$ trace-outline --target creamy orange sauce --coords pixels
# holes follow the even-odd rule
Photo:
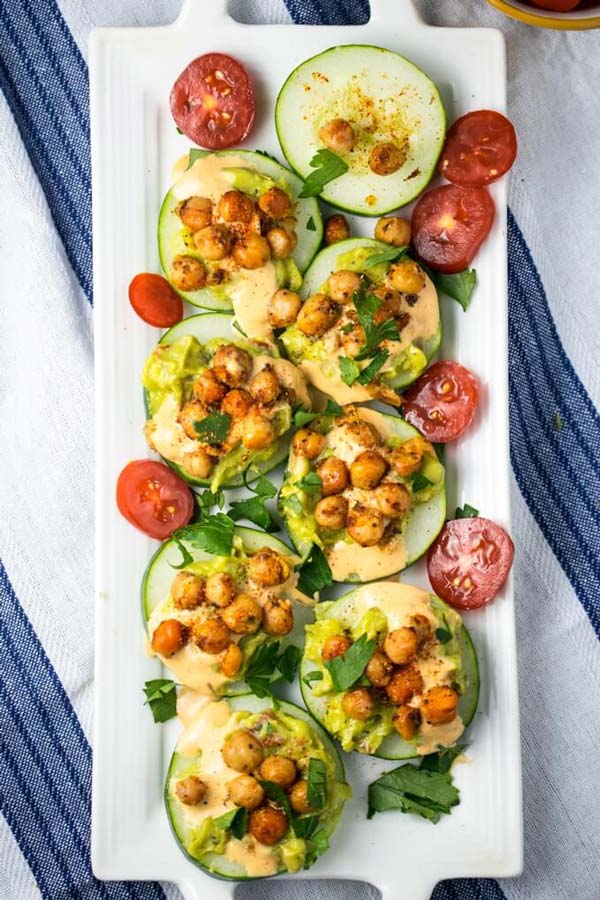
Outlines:
[[[327,559],[331,568],[334,580],[344,582],[359,576],[362,581],[369,581],[389,576],[403,569],[406,564],[406,549],[402,536],[399,536],[385,545],[377,545],[373,547],[363,547],[354,542],[339,541],[327,549]]]
[[[311,401],[306,382],[298,368],[294,364],[287,360],[261,355],[253,358],[253,362],[252,377],[267,366],[270,366],[273,368],[282,387],[295,393],[296,397],[296,403],[301,405],[306,409],[311,409]]]
[[[248,875],[252,877],[262,877],[276,874],[278,870],[278,861],[277,856],[271,848],[256,841],[251,835],[247,834],[242,840],[230,839],[225,847],[225,855],[227,859],[244,867]]]
[[[432,725],[425,722],[422,723],[419,730],[419,741],[416,748],[419,755],[426,755],[437,751],[438,749],[453,746],[459,739],[464,731],[464,725],[460,716],[456,716],[451,722],[444,725]]]
[[[244,159],[238,156],[218,156],[214,154],[208,154],[196,160],[177,177],[171,189],[176,199],[181,202],[193,196],[205,197],[216,203],[224,193],[232,188],[234,176],[228,169],[235,168],[241,168],[252,169]],[[183,163],[183,159],[188,162],[188,156],[178,161],[176,166],[180,167]]]

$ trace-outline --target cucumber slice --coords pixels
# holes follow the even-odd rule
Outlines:
[[[478,659],[472,639],[463,622],[457,632],[457,640],[461,659],[465,688],[460,696],[458,704],[458,714],[461,718],[466,729],[473,719],[478,706],[480,683]],[[361,589],[357,589],[326,605],[321,611],[320,619],[336,619],[342,621],[345,627],[355,627],[364,613],[364,608],[358,607]],[[315,670],[315,664],[304,655],[300,667],[300,686],[303,699],[309,711],[325,728],[327,696],[316,696],[312,689],[320,682],[305,680],[307,675]],[[394,731],[383,740],[373,755],[380,758],[392,760],[417,758],[419,754],[415,743],[405,741]],[[398,583],[394,585],[398,592],[398,605],[400,609],[403,602],[403,593],[412,590],[411,586]],[[436,596],[435,605],[448,616],[460,616]],[[376,585],[371,589],[376,592]]]
[[[176,212],[179,202],[171,189],[164,198],[159,215],[158,226],[158,242],[161,265],[167,278],[174,258],[178,255],[198,255],[189,234]],[[318,203],[314,198],[297,200],[297,224],[296,231],[298,242],[292,257],[301,273],[305,271],[320,246],[323,228]],[[239,157],[250,168],[276,181],[284,180],[296,199],[302,188],[302,182],[300,178],[266,154],[244,150],[217,151],[215,155]],[[189,292],[178,291],[180,296],[195,306],[218,311],[233,311],[233,304],[225,285]],[[195,151],[199,155],[203,155],[205,151]]]
[[[172,343],[185,336],[194,336],[202,344],[217,338],[221,338],[233,343],[247,346],[249,341],[235,328],[232,316],[225,313],[202,313],[184,319],[171,328],[160,338],[159,345]],[[250,484],[259,477],[275,468],[286,459],[289,448],[289,433],[280,436],[268,452],[256,453],[252,460],[252,470],[247,479]],[[203,479],[192,476],[179,464],[163,457],[165,463],[178,473],[181,478],[189,484],[209,488],[212,479]],[[243,476],[247,461],[241,469],[228,477],[219,487],[227,489],[243,486],[244,480]],[[144,388],[144,401],[147,418],[151,416],[154,409],[152,392]],[[259,345],[261,352],[275,357],[274,346]]]
[[[166,809],[172,831],[180,848],[187,858],[211,876],[224,880],[247,880],[251,878],[241,864],[229,860],[223,854],[215,853],[206,854],[201,861],[190,855],[188,850],[191,834],[191,829],[185,818],[183,809],[171,787],[173,779],[187,776],[191,769],[201,777],[202,773],[202,755],[192,758],[180,755],[177,750],[173,753],[166,779],[164,793]],[[307,711],[287,701],[278,700],[279,712],[289,717],[306,723],[322,745],[325,753],[333,762],[335,769],[335,781],[337,785],[345,785],[345,776],[343,764],[338,749],[324,729],[313,718]],[[236,698],[230,698],[228,702],[233,711],[243,711],[251,713],[257,713],[274,708],[270,698],[259,698],[251,694]],[[335,829],[343,808],[343,802],[341,798],[329,815],[321,815],[320,825],[329,838]],[[277,874],[288,871],[282,864]]]
[[[285,477],[278,499],[278,509],[293,544],[303,559],[307,557],[313,545],[316,528],[311,506],[314,495],[306,494],[297,484],[298,476],[293,474],[296,468],[296,460],[291,450]],[[405,569],[424,555],[443,527],[446,515],[446,500],[445,477],[428,500],[412,507],[408,515],[403,534],[406,556]],[[359,415],[374,424],[380,415],[386,426],[401,443],[419,436],[418,430],[399,417],[358,407]],[[348,578],[337,579],[333,570],[334,580],[346,583],[360,583],[388,577],[398,571],[392,559],[388,568],[379,568],[375,578],[362,577],[360,570],[360,547],[356,543],[358,571]],[[298,496],[304,511],[302,515],[295,514],[293,506],[285,502],[291,489]],[[324,546],[325,557],[330,557],[330,551]]]
[[[306,178],[312,170],[310,163],[316,152],[325,146],[318,134],[320,128],[335,117],[349,120],[355,129],[356,142],[352,151],[342,157],[349,167],[347,172],[324,186],[320,197],[335,207],[366,216],[379,216],[411,202],[425,187],[432,177],[445,138],[446,118],[438,90],[429,77],[413,63],[392,51],[370,45],[345,45],[331,48],[301,63],[290,75],[281,89],[276,103],[275,120],[280,145],[289,164],[301,177]],[[376,142],[391,142],[406,148],[406,158],[397,172],[384,176],[375,174],[369,167],[369,155]]]

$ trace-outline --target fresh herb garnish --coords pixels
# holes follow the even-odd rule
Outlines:
[[[217,412],[212,412],[202,420],[193,422],[194,429],[202,441],[210,445],[217,445],[222,443],[226,440],[229,430],[231,422],[231,418],[228,414]]]
[[[245,332],[241,327],[235,318],[232,323],[232,327],[236,329],[242,336],[247,337],[246,333]]]
[[[234,522],[228,515],[218,513],[208,517],[200,522],[177,530],[172,537],[180,546],[182,540],[194,547],[218,556],[230,556],[233,544]]]
[[[247,519],[267,531],[271,533],[279,530],[279,526],[272,517],[270,511],[266,508],[265,501],[276,496],[277,490],[274,486],[265,476],[261,475],[255,483],[249,484],[247,478],[249,467],[243,472],[243,482],[245,487],[256,496],[239,501],[232,501],[228,513],[233,520]]]
[[[432,485],[432,482],[424,475],[420,472],[416,472],[411,478],[411,483],[414,493],[418,493],[423,490],[424,490]]]
[[[297,485],[305,494],[312,494],[319,493],[322,489],[322,480],[318,473],[311,471],[299,481],[298,480]]]
[[[325,661],[325,666],[331,675],[333,688],[336,692],[345,692],[360,678],[376,647],[376,640],[367,638],[367,634],[362,634],[349,648],[343,655]]]
[[[295,494],[291,494],[290,496],[282,498],[280,501],[280,506],[288,508],[293,514],[298,516],[303,513],[303,508],[302,503],[299,497]]]
[[[323,552],[318,545],[314,544],[306,559],[298,569],[299,576],[298,585],[298,589],[309,596],[313,596],[321,590],[330,586],[333,582],[331,569]]]
[[[375,813],[387,810],[399,810],[403,812],[417,814],[436,824],[443,814],[450,814],[452,807],[459,803],[459,792],[452,782],[451,772],[436,771],[430,762],[429,767],[418,768],[409,764],[401,766],[386,773],[368,786],[368,808],[367,817],[372,818]]]
[[[329,845],[327,836],[324,830],[320,825],[318,815],[303,816],[297,815],[291,810],[288,797],[284,790],[275,782],[260,780],[259,782],[269,800],[284,811],[296,836],[306,841],[306,851],[304,869],[310,868],[318,857],[328,849]]]
[[[454,747],[450,747],[422,757],[419,768],[423,770],[433,771],[438,773],[445,774],[449,772],[453,763],[464,751],[467,745],[455,745]]]
[[[443,614],[442,617],[443,626],[438,627],[435,632],[435,637],[441,644],[445,644],[452,640],[453,635],[448,625],[447,618],[445,614]]]
[[[309,762],[307,778],[307,800],[310,807],[316,811],[320,811],[325,807],[327,800],[327,781],[325,764],[322,759],[311,758]]]
[[[310,161],[310,165],[313,170],[307,177],[302,190],[298,196],[301,198],[307,198],[319,195],[326,184],[346,173],[348,170],[348,165],[337,155],[327,149],[319,149]]]
[[[391,247],[390,249],[380,252],[368,257],[365,261],[364,265],[367,267],[371,267],[383,263],[391,262],[401,258],[406,254],[409,248],[405,245],[400,247]]]
[[[357,359],[362,360],[372,357],[378,350],[382,342],[386,340],[397,341],[399,337],[396,323],[393,318],[389,318],[379,323],[374,323],[374,315],[383,302],[373,294],[367,294],[364,285],[361,285],[358,291],[354,293],[353,301],[361,325],[365,333],[365,343],[360,349]]]
[[[333,400],[328,400],[324,412],[309,412],[299,408],[294,412],[294,425],[297,427],[302,427],[320,416],[338,416],[343,415],[344,412],[342,407]]]
[[[282,653],[278,657],[276,663],[277,668],[285,680],[292,684],[296,676],[302,655],[302,650],[294,645],[288,645]]]
[[[370,384],[372,380],[388,359],[389,355],[388,350],[379,350],[373,357],[370,363],[361,371],[356,380],[360,384],[364,386]]]
[[[314,670],[307,673],[302,679],[303,683],[309,686],[314,682],[323,680],[323,673],[318,670]]]
[[[194,495],[197,509],[198,520],[202,520],[215,505],[221,510],[225,504],[225,495],[223,490],[219,488],[215,493],[208,489]]]
[[[338,359],[340,374],[342,380],[346,385],[351,386],[356,380],[360,374],[360,369],[353,359],[345,356],[340,356]]]
[[[292,820],[292,813],[289,802],[288,796],[280,785],[274,782],[266,780],[259,780],[259,783],[263,789],[266,797],[279,807],[286,813],[288,820]]]
[[[155,724],[168,721],[176,715],[177,694],[176,690],[177,684],[169,679],[154,679],[146,682],[143,689],[146,699],[145,704],[149,705]]]
[[[240,807],[234,807],[233,809],[214,819],[214,825],[222,830],[231,832],[232,836],[240,840],[243,838],[247,831],[249,814],[247,809]]]
[[[316,225],[313,216],[311,215],[307,221],[306,224],[306,229],[310,231],[316,231]]]
[[[317,858],[329,849],[329,843],[327,835],[323,828],[319,826],[307,840],[306,851],[304,865],[304,869],[308,869],[313,865]],[[297,818],[296,825],[302,820]]]
[[[177,570],[181,570],[194,561],[193,556],[185,546],[181,538],[177,536],[177,531],[172,535],[172,539],[175,543],[182,556],[181,561],[177,564],[169,563],[170,567]]]
[[[472,506],[467,503],[465,503],[463,507],[457,507],[455,511],[455,519],[460,519],[464,518],[477,517],[479,514],[479,510]]]
[[[476,269],[467,269],[453,274],[446,274],[438,272],[433,272],[433,280],[438,291],[455,300],[459,303],[464,311],[468,310],[477,282]]]
[[[294,680],[301,657],[301,651],[297,647],[290,645],[280,654],[280,641],[273,641],[261,645],[249,664],[244,675],[244,679],[254,694],[262,698],[269,696],[273,697],[272,685],[284,677],[290,684]]]

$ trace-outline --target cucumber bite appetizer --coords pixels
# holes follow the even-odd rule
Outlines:
[[[173,287],[193,305],[210,309],[233,312],[243,333],[252,339],[267,340],[273,335],[267,312],[267,301],[280,289],[299,290],[302,272],[307,268],[321,242],[322,226],[318,203],[313,199],[298,199],[303,184],[299,178],[267,155],[256,152],[233,150],[211,153],[201,150],[191,150],[176,167],[176,180],[163,201],[159,219],[159,249],[162,267]]]
[[[253,659],[263,645],[290,635],[296,622],[292,600],[308,600],[296,588],[298,577],[293,568],[298,559],[284,543],[270,535],[250,528],[236,527],[228,536],[216,518],[214,525],[217,535],[213,554],[205,551],[206,537],[200,526],[189,526],[161,546],[150,562],[142,582],[142,611],[147,630],[149,647],[173,673],[179,683],[204,694],[220,695],[239,691],[245,675]]]
[[[431,444],[402,419],[366,408],[348,406],[338,415],[321,415],[294,434],[286,474],[279,498],[279,509],[298,552],[305,558],[314,544],[322,548],[331,569],[333,580],[339,582],[368,582],[400,571],[424,554],[443,526],[446,510],[444,469]]]
[[[382,582],[359,588],[335,601],[321,603],[316,608],[316,622],[306,626],[306,646],[301,668],[302,693],[308,709],[340,743],[345,752],[354,750],[388,759],[404,759],[428,754],[455,745],[474,716],[478,702],[479,682],[477,658],[472,642],[459,614],[433,595],[419,588],[394,582]]]
[[[306,274],[302,289],[304,301],[295,322],[281,334],[281,340],[290,359],[298,365],[310,383],[342,404],[364,402],[374,399],[396,406],[402,403],[397,391],[415,380],[425,368],[439,347],[442,333],[437,292],[430,278],[417,263],[405,256],[397,261],[389,261],[394,254],[400,256],[402,251],[368,238],[353,238],[333,244],[318,255]]]
[[[319,180],[322,188],[316,191],[327,203],[362,215],[375,216],[407,204],[423,190],[431,178],[444,142],[446,122],[444,109],[436,86],[414,63],[391,51],[368,45],[347,45],[332,48],[305,61],[292,72],[278,94],[275,115],[279,143],[290,166],[304,178]]]
[[[271,700],[247,696],[200,705],[193,697],[181,699],[179,705],[186,728],[173,755],[166,780],[165,797],[168,815],[175,836],[184,854],[210,874],[224,879],[241,880],[294,872],[311,866],[326,849],[350,791],[345,781],[343,767],[337,749],[320,726],[304,710],[281,700],[274,709]]]
[[[310,399],[303,376],[291,362],[275,357],[273,345],[262,345],[248,341],[232,330],[232,318],[224,314],[202,314],[185,319],[167,332],[156,346],[145,364],[143,375],[147,412],[145,434],[148,444],[188,482],[199,485],[210,485],[214,493],[218,488],[241,486],[246,470],[254,477],[275,467],[287,454],[293,408],[310,408]]]

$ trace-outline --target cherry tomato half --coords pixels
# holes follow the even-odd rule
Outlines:
[[[404,394],[403,413],[406,420],[420,431],[431,441],[443,443],[457,439],[471,424],[478,403],[479,389],[478,381],[470,371],[455,361],[449,360],[433,363]]]
[[[530,3],[536,7],[552,11],[570,11],[577,7],[582,0],[529,0]]]
[[[194,511],[194,502],[192,492],[182,479],[164,464],[150,460],[138,460],[129,463],[121,472],[117,481],[116,498],[119,511],[134,526],[151,537],[165,541],[175,530],[189,523]]]
[[[134,310],[143,321],[155,327],[167,328],[172,326],[183,319],[183,301],[165,278],[157,274],[147,273],[140,273],[134,277],[129,286],[129,300]]]
[[[175,82],[170,95],[171,111],[176,124],[185,135],[199,145],[212,150],[217,150],[238,144],[247,136],[253,124],[255,112],[255,105],[252,84],[244,66],[231,56],[220,53],[209,53],[197,58],[186,67]]]
[[[439,165],[439,172],[449,181],[462,186],[482,187],[495,181],[509,171],[514,162],[517,152],[517,142],[515,130],[511,122],[500,113],[490,110],[478,110],[462,116],[453,123],[447,134]]]
[[[474,517],[448,521],[427,553],[428,576],[435,594],[456,609],[466,610],[478,608],[491,601],[505,583],[513,561],[514,547],[512,540],[502,527],[484,517]]]
[[[455,273],[469,266],[491,228],[495,213],[494,203],[488,192],[484,188],[464,187],[456,185],[447,185],[430,190],[422,195],[413,210],[411,221],[413,245],[419,257],[434,270],[446,273]]]

